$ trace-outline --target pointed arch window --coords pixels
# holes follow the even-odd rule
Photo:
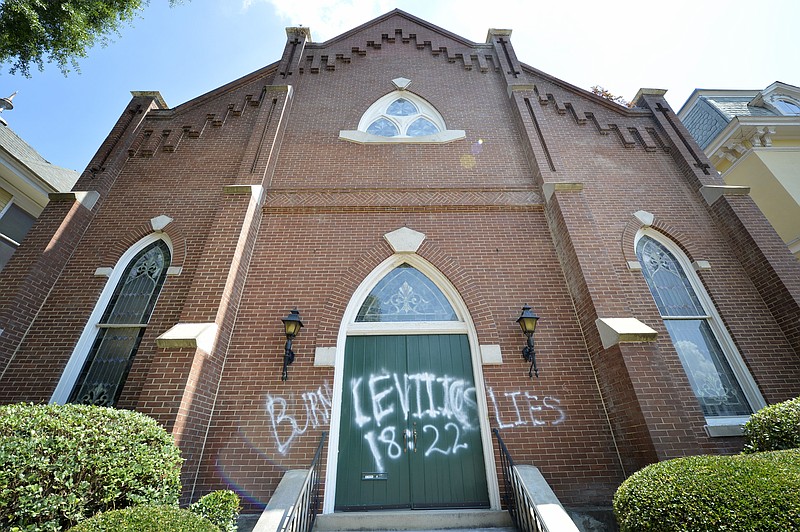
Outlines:
[[[456,313],[444,293],[426,275],[407,263],[403,263],[391,271],[378,282],[363,302],[354,321],[359,322],[458,321]]]
[[[96,327],[97,331],[87,357],[69,396],[68,402],[114,407],[119,397],[167,274],[171,257],[169,248],[165,240],[159,239],[145,247],[132,258],[123,272]]]
[[[636,251],[645,278],[693,390],[707,419],[747,417],[764,402],[753,380],[703,288],[693,271],[686,267],[688,261],[677,248],[671,249],[665,244],[648,235],[641,235],[637,242]]]

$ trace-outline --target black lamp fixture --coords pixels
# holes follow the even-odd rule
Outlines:
[[[533,377],[534,373],[538,379],[538,370],[536,362],[533,337],[539,317],[532,311],[530,306],[524,305],[520,316],[516,321],[520,326],[527,339],[527,345],[523,348],[522,353],[524,359],[531,364],[529,371],[529,377]]]
[[[286,340],[281,380],[285,382],[288,378],[288,366],[294,362],[295,354],[292,349],[292,341],[299,332],[303,324],[298,310],[296,308],[291,310],[289,315],[281,319],[284,325]]]

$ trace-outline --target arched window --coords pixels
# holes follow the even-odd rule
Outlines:
[[[784,115],[795,116],[800,114],[800,105],[788,100],[784,99],[778,99],[774,101],[775,107]]]
[[[114,406],[118,400],[167,274],[171,258],[170,248],[163,239],[150,237],[139,243],[125,254],[115,269],[82,336],[55,392],[52,401],[88,404],[103,406]]]
[[[396,91],[376,101],[363,115],[359,125],[359,129],[373,135],[388,137],[418,137],[435,134],[445,130],[444,121],[436,109],[423,99],[406,91]]]
[[[435,143],[448,142],[466,137],[464,130],[448,130],[442,116],[435,107],[421,97],[406,90],[396,90],[378,99],[363,113],[356,131],[340,131],[340,138],[360,143]]]
[[[437,286],[424,274],[409,264],[403,263],[390,272],[378,282],[363,303],[356,317],[355,322],[396,322],[419,321],[458,321],[458,318],[447,298]]]
[[[707,419],[747,417],[764,402],[742,360],[696,275],[689,267],[688,261],[678,248],[647,234],[641,234],[636,244],[636,251],[645,278],[693,390]]]

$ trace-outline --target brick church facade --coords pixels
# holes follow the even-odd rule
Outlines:
[[[517,462],[536,465],[565,507],[608,507],[615,489],[627,476],[651,462],[692,454],[737,452],[741,447],[740,425],[753,410],[800,395],[800,266],[743,189],[725,185],[663,98],[664,91],[640,90],[631,109],[607,101],[518,61],[507,30],[490,30],[486,43],[473,43],[403,12],[393,11],[325,43],[314,43],[307,28],[291,28],[280,61],[171,109],[158,94],[137,91],[71,193],[52,194],[50,202],[0,278],[0,402],[87,402],[137,410],[157,418],[174,436],[183,451],[185,500],[225,486],[237,490],[251,512],[266,503],[286,470],[307,467],[324,431],[330,433],[323,449],[324,511],[380,508],[499,507],[498,457],[490,429],[497,428]],[[527,304],[541,317],[534,336],[538,378],[520,353],[526,341],[516,321]],[[286,340],[281,319],[296,307],[304,325],[291,344],[296,357],[281,380]]]

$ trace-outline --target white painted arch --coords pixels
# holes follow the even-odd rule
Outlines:
[[[67,402],[74,386],[79,377],[86,359],[98,333],[98,326],[118,284],[121,280],[126,268],[138,253],[151,244],[162,239],[168,246],[170,253],[170,261],[175,256],[172,241],[165,232],[153,232],[141,239],[125,251],[108,274],[108,278],[104,287],[80,337],[67,363],[50,400],[50,404],[63,404]]]
[[[500,494],[495,464],[479,344],[476,330],[464,300],[449,280],[432,264],[417,254],[402,253],[390,256],[369,273],[354,292],[345,310],[337,337],[331,417],[331,426],[327,462],[323,513],[333,513],[338,465],[338,449],[342,404],[345,344],[348,335],[466,334],[468,338],[475,386],[483,454],[491,509],[500,510]],[[451,322],[362,323],[356,323],[355,318],[363,302],[377,283],[390,272],[403,263],[409,264],[427,276],[446,295],[459,320]]]

